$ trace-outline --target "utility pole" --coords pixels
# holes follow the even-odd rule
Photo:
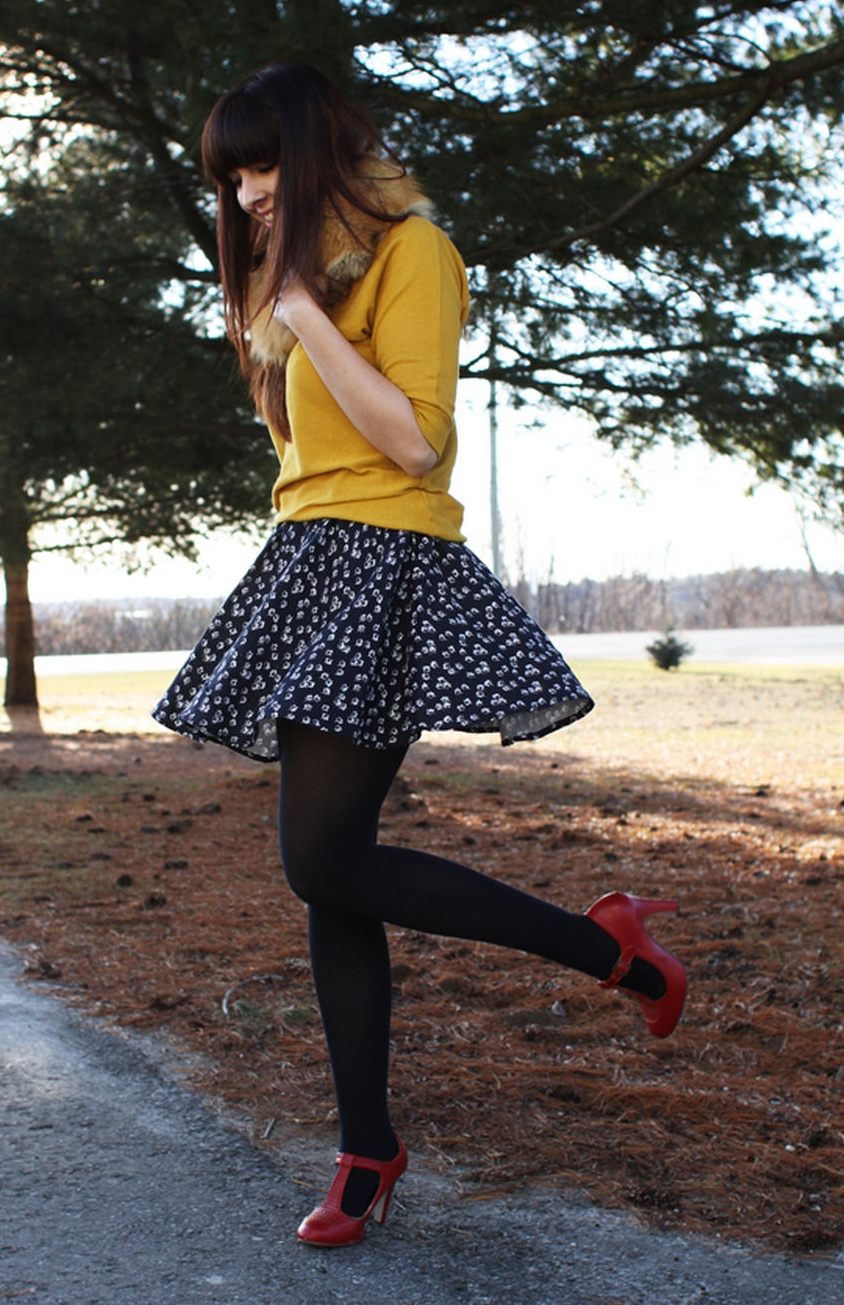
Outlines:
[[[497,356],[497,324],[493,316],[490,332],[490,364],[492,372],[489,383],[489,401],[488,405],[489,421],[490,489],[490,512],[492,559],[492,568],[495,575],[502,579],[501,533],[501,520],[498,495],[498,398],[497,385],[494,373]]]

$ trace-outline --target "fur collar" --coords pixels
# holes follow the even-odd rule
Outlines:
[[[373,263],[378,243],[392,223],[373,218],[344,202],[343,209],[344,221],[333,211],[326,215],[320,245],[321,260],[328,286],[327,309],[335,307],[345,298],[356,281],[364,276]],[[373,206],[393,215],[415,214],[432,218],[433,206],[422,194],[411,177],[388,160],[372,158],[362,172],[362,196]],[[273,364],[283,367],[295,342],[295,336],[272,316],[272,306],[268,305],[250,320],[250,357],[259,364]],[[249,299],[251,304],[259,302],[262,290],[262,274],[260,268],[252,277]]]

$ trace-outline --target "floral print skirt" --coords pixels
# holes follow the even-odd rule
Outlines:
[[[194,739],[213,741],[264,762],[278,759],[277,720],[281,718],[347,737],[363,746],[382,748],[406,746],[427,730],[498,731],[504,744],[539,737],[583,717],[595,705],[551,641],[467,546],[418,533],[332,519],[280,523],[246,575],[220,608],[152,715],[162,724]]]

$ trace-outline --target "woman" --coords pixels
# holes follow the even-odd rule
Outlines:
[[[254,74],[221,98],[206,123],[202,144],[205,169],[217,186],[219,248],[227,326],[279,455],[280,469],[273,491],[278,527],[254,565],[220,610],[154,714],[159,721],[193,738],[212,740],[262,760],[280,759],[280,845],[290,887],[308,904],[311,961],[335,1083],[340,1131],[338,1167],[328,1195],[297,1230],[304,1242],[334,1246],[360,1241],[370,1216],[381,1223],[408,1156],[391,1125],[387,1104],[391,977],[384,923],[518,948],[586,973],[636,995],[651,1032],[666,1037],[680,1018],[685,994],[684,968],[646,933],[645,916],[677,906],[609,893],[582,915],[569,913],[456,863],[420,851],[377,844],[379,810],[409,746],[425,729],[498,730],[503,743],[540,736],[584,716],[593,701],[547,638],[464,545],[461,508],[448,491],[456,447],[454,416],[458,345],[468,306],[465,270],[451,242],[430,220],[425,200],[366,119],[312,66],[287,62]]]

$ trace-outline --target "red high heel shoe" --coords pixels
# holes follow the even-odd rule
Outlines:
[[[310,1244],[331,1247],[350,1245],[360,1242],[365,1234],[366,1225],[371,1216],[377,1224],[383,1224],[386,1218],[394,1186],[407,1168],[408,1160],[407,1152],[401,1139],[397,1138],[398,1150],[396,1157],[386,1162],[357,1156],[344,1152],[338,1154],[335,1176],[325,1200],[306,1217],[297,1230],[297,1237]],[[373,1171],[379,1175],[378,1187],[366,1211],[360,1218],[348,1215],[342,1211],[342,1197],[351,1168],[360,1168]]]
[[[645,928],[645,921],[648,915],[677,910],[677,902],[644,899],[613,891],[601,897],[587,910],[586,915],[613,937],[622,952],[609,977],[600,983],[600,987],[615,988],[628,972],[635,956],[645,960],[658,969],[665,983],[665,993],[657,1001],[631,991],[630,995],[638,998],[647,1027],[655,1037],[665,1038],[673,1031],[682,1014],[687,986],[684,967],[675,957],[655,942]]]

